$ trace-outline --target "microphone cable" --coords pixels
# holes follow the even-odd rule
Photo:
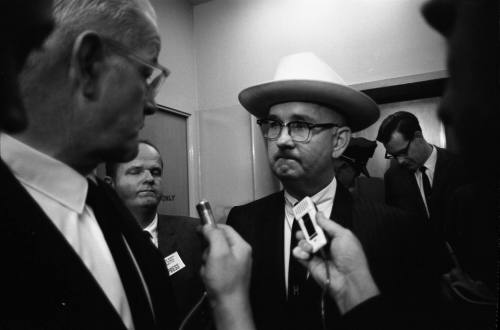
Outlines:
[[[326,323],[326,312],[325,308],[328,291],[328,290],[330,283],[330,271],[328,265],[327,259],[327,255],[324,248],[323,248],[319,250],[324,263],[326,275],[326,282],[325,282],[322,290],[321,301],[321,318],[323,330],[327,330]]]
[[[198,301],[189,312],[183,320],[181,324],[180,325],[179,330],[183,330],[186,325],[194,314],[199,308],[207,297],[207,293],[208,292],[204,291],[201,297]]]

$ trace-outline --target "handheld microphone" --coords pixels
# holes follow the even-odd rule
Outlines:
[[[213,215],[210,205],[208,201],[204,199],[199,202],[196,206],[197,211],[199,215],[201,221],[203,225],[208,224],[213,225],[211,226],[216,226],[216,222]]]

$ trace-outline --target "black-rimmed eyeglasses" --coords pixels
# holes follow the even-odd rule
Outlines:
[[[137,56],[131,49],[119,42],[115,40],[106,37],[102,37],[108,47],[120,55],[135,61],[144,67],[146,70],[144,74],[148,90],[153,98],[157,95],[163,83],[170,73],[168,69],[161,65],[156,63],[152,63]]]
[[[399,157],[402,157],[407,156],[409,149],[410,146],[413,140],[414,139],[411,139],[406,146],[406,147],[397,152],[391,154],[386,151],[385,154],[385,159],[395,159]]]
[[[315,128],[326,128],[339,127],[339,125],[335,123],[321,123],[315,124],[302,121],[292,121],[287,123],[283,123],[279,121],[275,120],[267,119],[259,119],[256,123],[260,126],[263,133],[263,137],[268,140],[274,140],[278,139],[281,134],[283,127],[287,127],[288,131],[288,134],[294,142],[308,142],[310,138],[311,134],[311,130]]]

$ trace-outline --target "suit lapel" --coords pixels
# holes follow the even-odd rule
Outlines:
[[[444,184],[447,181],[450,162],[449,163],[449,159],[442,149],[436,147],[437,153],[437,157],[435,170],[433,180],[432,186],[431,201],[432,206],[435,202],[436,196],[439,196],[441,194],[441,190],[443,190]]]
[[[330,219],[347,228],[352,229],[353,225],[352,214],[352,207],[353,201],[352,197],[347,189],[341,184],[337,184],[337,188],[333,205],[330,217]]]
[[[158,215],[158,247],[164,256],[167,256],[178,250],[177,241],[175,238],[175,227],[168,224],[168,216]]]
[[[269,202],[267,207],[261,211],[261,220],[257,221],[255,233],[259,233],[256,239],[258,242],[255,246],[260,248],[257,252],[261,260],[258,264],[262,265],[262,269],[258,270],[263,273],[272,278],[269,282],[269,286],[278,284],[281,289],[277,290],[274,288],[268,292],[280,292],[281,294],[276,298],[280,301],[284,301],[286,297],[284,271],[284,195],[282,191]]]
[[[30,299],[39,299],[43,301],[57,301],[66,307],[73,317],[72,322],[83,322],[83,324],[93,324],[94,321],[111,328],[125,329],[120,317],[108,300],[104,293],[80,258],[48,217],[0,160],[0,176],[3,182],[3,188],[0,192],[0,199],[3,203],[0,209],[2,232],[13,234],[7,239],[13,239],[12,245],[20,247],[13,253],[19,253],[19,258],[27,259],[27,266],[31,271],[36,270],[36,282],[44,286],[39,289],[48,296],[40,297],[34,296]],[[40,308],[50,308],[50,304],[41,304]],[[88,316],[92,319],[84,319]]]

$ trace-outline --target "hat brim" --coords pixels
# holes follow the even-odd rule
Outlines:
[[[239,97],[240,102],[246,110],[258,118],[262,118],[267,116],[271,106],[282,103],[291,102],[308,102],[320,104],[329,107],[343,115],[346,119],[348,125],[353,132],[361,130],[373,124],[379,118],[380,112],[376,103],[368,96],[352,88],[338,84],[323,81],[311,80],[283,80],[265,83],[247,88],[240,92]]]

